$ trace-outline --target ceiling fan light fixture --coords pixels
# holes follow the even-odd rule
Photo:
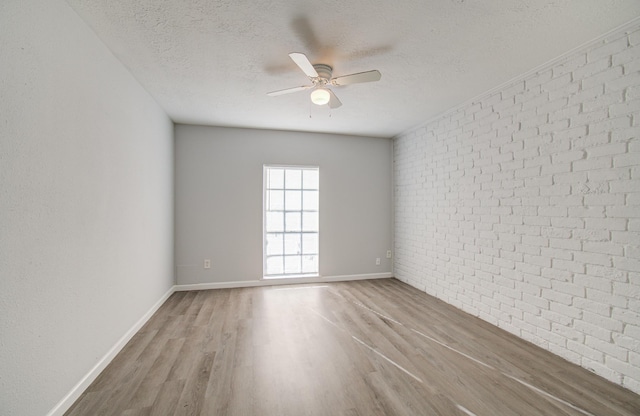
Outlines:
[[[324,88],[316,88],[311,92],[310,97],[312,102],[317,105],[324,105],[330,102],[330,94],[328,90]]]

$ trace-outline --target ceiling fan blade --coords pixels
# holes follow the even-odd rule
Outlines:
[[[331,84],[339,86],[353,84],[357,83],[372,82],[377,81],[381,79],[381,73],[377,70],[369,71],[342,76],[331,79]]]
[[[329,108],[333,109],[336,108],[340,107],[342,104],[335,94],[330,89],[326,89],[329,91],[330,95],[330,99],[328,103]]]
[[[313,87],[313,85],[308,85],[310,86],[302,86],[285,89],[271,92],[267,93],[267,95],[272,96],[277,96],[286,94],[305,90],[309,89]]]
[[[309,78],[314,78],[318,77],[318,74],[313,66],[305,54],[301,53],[294,52],[289,54],[291,58]]]

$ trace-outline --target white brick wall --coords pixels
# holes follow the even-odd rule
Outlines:
[[[395,277],[584,367],[640,394],[640,25],[599,42],[550,66],[394,139],[395,201]]]

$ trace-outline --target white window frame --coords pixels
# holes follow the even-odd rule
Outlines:
[[[263,279],[306,277],[315,277],[319,276],[319,243],[320,239],[319,220],[319,200],[320,182],[319,178],[320,172],[319,166],[275,165],[263,165]],[[302,180],[300,188],[288,188],[285,179],[282,188],[270,188],[268,182],[270,169],[296,170],[301,171],[316,171],[318,175],[318,182],[316,188],[306,188]],[[286,192],[287,191],[301,191],[301,201],[299,209],[287,209],[285,200],[282,210],[272,210],[268,209],[270,191],[281,191]],[[282,254],[267,254],[267,240],[268,234],[282,234],[282,239],[283,243]],[[283,212],[283,227],[282,231],[267,231],[267,217],[268,213],[278,213]],[[287,253],[285,240],[287,234],[292,235],[296,234],[300,235],[300,247],[299,252],[295,254]],[[302,221],[305,213],[312,213],[317,212],[317,223],[315,227],[316,231],[303,231]],[[267,264],[268,258],[272,258],[282,257],[282,273],[272,274],[267,274]],[[288,230],[286,222],[287,214],[294,214],[300,212],[301,224],[300,230],[296,231]],[[317,191],[317,203],[315,210],[305,209],[304,198],[304,190],[309,191]],[[291,272],[287,272],[285,265],[285,257],[300,257],[300,271],[295,273]],[[315,241],[316,249],[314,253],[305,252],[303,236],[306,234],[311,235],[315,235]],[[305,256],[315,256],[316,260],[316,266],[314,271],[310,272],[303,272],[303,261]]]

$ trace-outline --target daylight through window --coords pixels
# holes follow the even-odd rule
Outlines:
[[[315,167],[297,167],[265,166],[264,171],[264,277],[285,277],[311,275],[318,275],[319,229],[319,169]]]

